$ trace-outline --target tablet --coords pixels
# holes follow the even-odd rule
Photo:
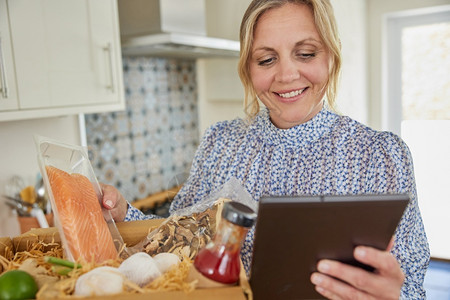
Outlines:
[[[254,243],[250,283],[255,300],[274,299],[319,299],[323,297],[315,291],[314,286],[310,281],[310,275],[316,268],[318,260],[325,258],[337,260],[373,271],[370,267],[357,262],[353,257],[354,246],[361,245],[371,246],[380,249],[386,249],[409,201],[409,195],[403,194],[384,194],[379,195],[317,196],[278,196],[262,197],[259,204],[257,221],[255,230]]]

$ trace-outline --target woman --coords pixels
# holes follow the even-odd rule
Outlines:
[[[172,211],[194,204],[219,188],[232,177],[237,178],[257,202],[262,195],[296,195],[390,193],[410,193],[411,201],[398,227],[390,250],[383,251],[361,246],[355,248],[354,256],[358,260],[375,268],[377,272],[373,273],[334,261],[323,260],[318,263],[318,272],[311,275],[311,280],[320,294],[330,299],[391,298],[424,299],[423,279],[429,260],[429,250],[417,202],[411,154],[403,141],[392,133],[375,131],[347,117],[332,112],[341,62],[340,45],[332,8],[328,0],[254,0],[244,14],[240,32],[241,53],[238,71],[246,91],[245,104],[249,118],[217,123],[208,129],[196,154],[189,178],[171,206]],[[132,220],[145,218],[140,212],[127,203],[113,187],[104,186],[104,206],[111,208],[116,220]],[[254,232],[250,230],[242,250],[242,259],[247,272],[250,268]],[[264,104],[265,108],[260,110],[258,99]]]

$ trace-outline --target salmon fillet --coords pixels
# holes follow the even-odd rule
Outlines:
[[[92,184],[86,176],[76,173],[70,174],[52,166],[46,166],[46,170],[58,213],[59,218],[69,250],[75,260],[81,259],[89,262],[94,261],[98,263],[102,262],[108,259],[116,259],[118,254],[114,244],[113,239],[103,215],[96,193]]]

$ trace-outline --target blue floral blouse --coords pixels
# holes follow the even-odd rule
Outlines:
[[[412,159],[407,145],[397,136],[392,133],[375,131],[345,116],[340,116],[325,108],[309,121],[289,129],[279,129],[271,123],[267,109],[262,110],[252,122],[238,119],[216,123],[207,130],[198,149],[194,159],[189,178],[172,203],[171,212],[189,206],[203,199],[213,192],[218,190],[232,177],[236,177],[257,202],[262,195],[304,195],[382,193],[410,193],[411,201],[397,229],[394,248],[392,252],[399,262],[406,277],[402,290],[402,298],[411,299],[425,298],[423,283],[424,277],[429,261],[429,248],[418,206]],[[254,228],[248,232],[241,254],[245,269],[249,274],[252,254]],[[130,205],[125,221],[151,218]]]

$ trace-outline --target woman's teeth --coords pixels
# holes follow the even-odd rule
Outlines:
[[[294,97],[302,93],[305,89],[300,89],[302,90],[293,91],[286,93],[278,94],[283,98],[287,98]]]

